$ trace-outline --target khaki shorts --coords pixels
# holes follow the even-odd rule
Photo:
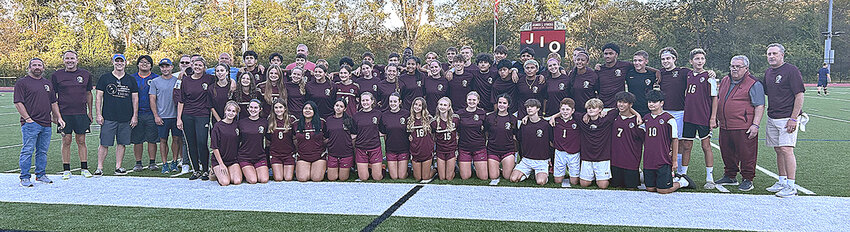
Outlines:
[[[788,133],[785,128],[785,126],[789,118],[785,118],[777,119],[768,118],[767,122],[766,133],[766,146],[773,147],[795,147],[797,139],[797,133],[799,129],[799,125],[792,133]]]

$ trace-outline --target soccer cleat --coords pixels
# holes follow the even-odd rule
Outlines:
[[[571,188],[571,183],[570,185],[569,181],[564,181],[561,183],[561,187],[564,188]]]
[[[737,185],[739,184],[736,178],[730,178],[726,176],[724,176],[724,177],[716,181],[715,180],[715,184],[722,185]]]
[[[136,164],[132,170],[135,172],[139,172],[145,169],[141,164]]]
[[[209,173],[207,172],[203,172],[200,178],[202,180],[206,181],[210,179],[209,177]]]
[[[92,173],[88,170],[86,169],[82,169],[81,171],[81,175],[85,177],[85,178],[89,178],[93,177]]]
[[[201,173],[199,172],[193,172],[191,176],[190,175],[189,180],[195,180],[201,177]]]
[[[25,187],[32,187],[34,186],[30,179],[21,179],[20,184],[20,186]]]
[[[766,188],[767,191],[776,193],[781,191],[785,186],[781,183],[778,181],[770,187]]]
[[[62,175],[62,179],[65,180],[67,180],[71,178],[71,172],[67,170],[65,171],[63,171]]]
[[[146,168],[149,170],[156,170],[160,168],[156,165],[157,164],[152,163]]]
[[[498,179],[492,179],[489,183],[490,186],[494,186],[498,185],[499,181],[500,183],[500,178],[496,178]]]
[[[102,169],[96,169],[96,172],[95,170],[94,175],[99,177],[102,176],[103,176],[103,172]]]
[[[793,197],[797,196],[797,190],[796,188],[791,186],[786,185],[782,187],[784,188],[783,189],[775,194],[777,197],[786,198]]]
[[[36,181],[46,184],[51,184],[54,182],[50,179],[45,175],[45,176],[38,177],[37,176]]]
[[[122,168],[115,169],[114,174],[115,175],[124,176],[122,175],[127,175],[127,170],[122,167]]]
[[[707,181],[704,186],[704,189],[714,189],[716,184],[712,181]]]
[[[751,180],[743,179],[741,183],[738,188],[741,191],[749,191],[753,189],[753,184]]]

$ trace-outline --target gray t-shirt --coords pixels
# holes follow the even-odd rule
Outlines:
[[[173,77],[168,79],[162,78],[161,76],[152,80],[150,86],[149,95],[156,95],[157,112],[161,118],[177,118],[177,112],[176,105],[173,100],[173,90],[178,78]]]

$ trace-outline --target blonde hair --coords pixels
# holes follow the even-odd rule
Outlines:
[[[237,113],[233,120],[235,120],[238,115],[239,111],[241,110],[239,105],[236,101],[232,100],[228,100],[230,101],[227,101],[225,106],[224,109],[225,112],[228,108],[229,107],[233,107]],[[225,119],[226,117],[226,113],[225,115],[223,111],[222,114],[222,119]]]
[[[301,95],[302,95],[306,94],[306,90],[305,88],[307,81],[307,77],[305,69],[297,67],[296,67],[291,70],[290,71],[290,75],[296,70],[300,70],[302,75],[301,80],[302,81],[298,82],[299,87],[299,91]]]
[[[274,111],[274,106],[277,104],[281,104],[284,108],[285,112],[284,110],[283,117],[284,123],[283,127],[286,128],[291,128],[291,123],[290,119],[289,110],[287,106],[286,100],[282,99],[283,98],[279,98],[271,104],[271,112],[269,115],[268,119],[269,123],[268,130],[269,133],[273,132],[277,127],[277,116],[275,112]]]
[[[270,73],[271,70],[277,70],[278,79],[275,84],[278,88],[278,98],[283,99],[287,99],[287,94],[283,79],[284,79],[283,72],[282,68],[277,65],[271,65],[269,69],[266,74]],[[263,97],[266,102],[274,102],[271,84],[273,82],[267,79],[263,84],[265,85],[263,91]]]
[[[361,93],[360,99],[363,100],[361,99],[365,96],[369,96],[369,97],[372,101],[371,108],[375,109],[374,108],[376,104],[376,99],[372,93],[367,91]]]
[[[585,107],[586,109],[597,108],[602,108],[604,107],[604,103],[599,99],[597,98],[593,98],[591,99],[590,99],[585,103]]]
[[[434,118],[429,114],[425,98],[421,97],[416,97],[411,103],[410,114],[407,121],[408,121],[407,127],[408,131],[412,131],[416,120],[416,116],[419,116],[422,120],[422,126],[424,130],[430,132],[431,128],[430,127],[430,122]],[[422,110],[418,114],[414,112],[413,105],[418,101],[420,101]]]
[[[448,103],[447,116],[447,120],[446,122],[447,126],[446,130],[452,131],[456,128],[452,120],[454,113],[452,108],[452,104],[450,98],[446,97],[443,97],[438,100],[438,105],[440,101],[444,101]],[[437,128],[435,129],[439,130],[440,128],[439,127],[441,119],[441,114],[438,108],[435,117]]]

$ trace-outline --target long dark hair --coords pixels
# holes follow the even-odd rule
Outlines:
[[[307,101],[305,104],[305,108],[308,104],[314,112],[314,114],[310,122],[311,125],[314,131],[321,132],[322,128],[321,127],[321,118],[317,115],[316,111],[318,108],[317,109],[317,104],[313,101]],[[306,118],[303,114],[303,110],[301,115],[299,115],[299,119],[297,127],[297,131],[299,132],[303,132],[306,128]]]
[[[343,110],[341,119],[342,119],[343,126],[345,130],[349,132],[351,134],[356,134],[357,128],[356,124],[351,116],[347,114],[345,110]],[[334,105],[337,103],[342,103],[344,108],[348,107],[347,106],[345,99],[341,98],[337,98],[334,103]],[[330,117],[334,117],[333,115]]]
[[[247,94],[249,99],[259,98],[259,93],[258,93],[256,84],[254,78],[250,72],[246,72],[239,76],[236,81],[237,88],[233,95],[232,96],[233,99],[237,101],[237,102],[241,100],[245,94],[242,89],[243,87],[241,83],[242,76],[246,75],[250,76],[249,93]]]

